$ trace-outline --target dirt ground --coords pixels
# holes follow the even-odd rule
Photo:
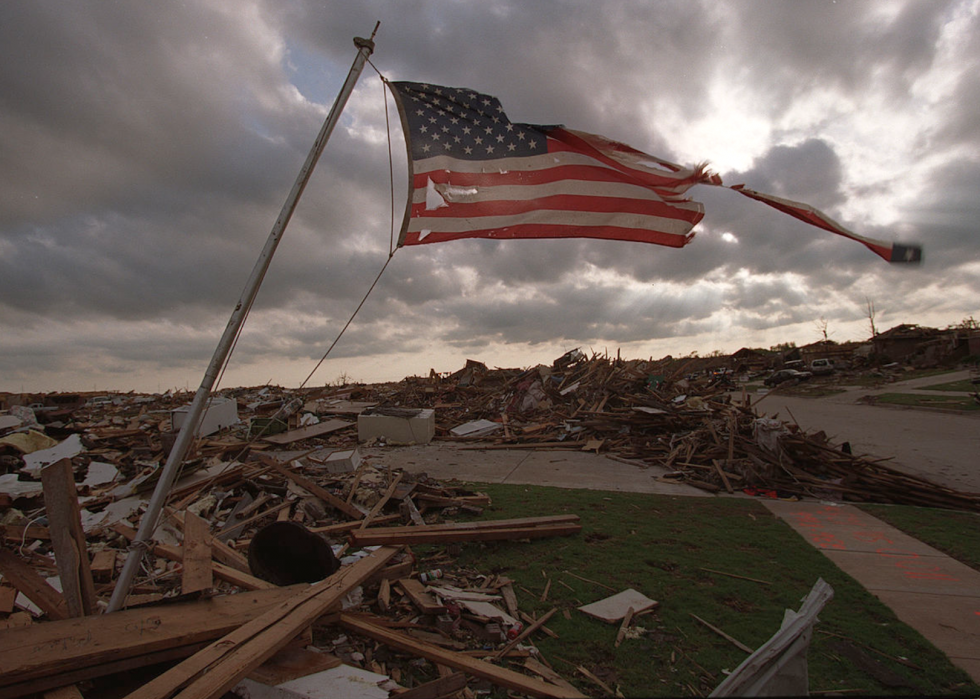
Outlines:
[[[796,422],[808,432],[823,430],[835,443],[850,442],[853,453],[870,454],[881,457],[894,457],[888,464],[896,468],[948,487],[970,492],[980,492],[980,413],[965,413],[865,404],[857,402],[864,396],[880,393],[911,392],[918,390],[923,386],[965,378],[968,374],[962,371],[962,376],[954,374],[894,383],[880,389],[853,388],[839,394],[820,398],[805,398],[782,395],[779,391],[763,394],[750,394],[758,412]]]

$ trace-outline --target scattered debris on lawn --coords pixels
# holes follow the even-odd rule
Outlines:
[[[261,684],[283,684],[306,676],[371,685],[364,696],[473,697],[490,682],[521,696],[582,696],[532,645],[535,634],[555,635],[545,624],[555,610],[534,619],[520,610],[513,583],[505,577],[458,567],[451,551],[468,542],[576,535],[581,529],[576,515],[459,522],[480,515],[491,503],[486,495],[405,471],[374,466],[362,446],[453,440],[478,449],[587,450],[640,466],[664,468],[663,479],[709,490],[915,504],[980,511],[980,495],[945,489],[829,443],[827,437],[757,413],[747,394],[737,395],[724,374],[692,375],[686,365],[584,355],[576,349],[547,366],[492,370],[472,360],[459,372],[378,385],[291,390],[265,387],[222,391],[207,412],[126,602],[124,611],[101,615],[176,433],[172,430],[192,396],[186,393],[34,396],[23,406],[6,393],[0,418],[0,618],[0,699],[42,692],[67,685],[123,687],[131,680],[138,697],[163,697],[192,686],[195,696],[219,696],[249,676],[248,696],[259,696]],[[620,625],[616,643],[636,635],[635,619],[658,603],[633,590],[621,591],[581,578],[616,594],[581,610]],[[416,560],[412,546],[442,544],[441,557]],[[579,667],[579,682],[615,694],[604,680]],[[319,564],[313,572],[292,565],[312,558]]]

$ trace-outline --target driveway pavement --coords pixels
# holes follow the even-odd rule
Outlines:
[[[975,680],[980,683],[980,573],[849,505],[808,501],[795,503],[763,501],[773,514],[785,520],[807,540],[946,654]],[[857,402],[872,391],[856,389],[825,398],[793,398],[775,392],[752,396],[758,412],[798,422],[807,432],[823,430],[836,442],[850,441],[854,452],[894,458],[890,465],[957,489],[980,492],[980,415],[961,415],[914,409],[894,409]],[[378,467],[389,465],[444,480],[454,478],[471,482],[526,484],[689,497],[734,497],[723,494],[715,496],[689,486],[658,482],[662,469],[636,466],[625,460],[579,451],[492,449],[442,442],[422,446],[369,448],[362,451]],[[937,381],[933,378],[893,384],[879,392],[918,390]]]
[[[750,394],[756,412],[795,422],[808,432],[823,430],[835,443],[850,442],[853,452],[885,458],[893,457],[887,465],[945,486],[969,492],[980,492],[980,412],[962,413],[870,404],[859,402],[864,396],[901,392],[927,392],[921,387],[969,377],[968,371],[895,383],[879,389],[851,388],[839,394],[818,398],[806,398],[784,395],[778,391]]]

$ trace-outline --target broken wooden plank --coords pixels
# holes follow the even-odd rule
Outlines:
[[[213,575],[221,579],[248,590],[270,589],[277,586],[253,576],[217,562],[212,562]],[[150,549],[153,554],[175,561],[182,562],[183,556],[180,548],[160,543],[154,542]],[[131,540],[136,537],[136,530],[121,523],[112,524],[111,529]]]
[[[0,676],[0,689],[41,678],[58,678],[70,672],[95,667],[95,673],[86,678],[101,676],[100,667],[110,662],[212,640],[243,624],[274,605],[289,599],[306,586],[297,586],[223,596],[205,600],[125,610],[105,615],[70,618],[19,628],[6,629],[0,636],[0,656],[3,666]],[[78,677],[71,677],[60,684],[78,681]]]
[[[438,602],[432,593],[428,592],[423,584],[417,580],[409,578],[397,579],[398,586],[402,589],[416,607],[425,614],[437,615],[446,612],[446,606]]]
[[[617,649],[621,644],[632,621],[634,616],[634,609],[631,605],[623,619],[623,620],[618,631],[614,645]]]
[[[309,650],[296,644],[291,644],[282,649],[249,674],[247,678],[266,685],[273,686],[288,682],[294,679],[340,666],[342,662],[335,654]]]
[[[113,549],[104,549],[95,553],[91,563],[91,569],[94,580],[105,583],[110,582],[114,575],[117,556],[117,551]]]
[[[53,620],[66,619],[70,617],[67,605],[62,595],[27,564],[22,561],[17,555],[0,547],[0,570],[3,574],[6,581],[16,588]]]
[[[208,524],[200,517],[188,511],[185,515],[183,530],[184,538],[182,548],[182,567],[181,590],[183,594],[189,594],[203,590],[211,589],[212,583],[212,552],[209,543],[210,533]]]
[[[334,534],[352,531],[359,528],[361,523],[358,521],[344,522],[316,527],[311,527],[308,529],[312,532],[324,534]],[[401,520],[401,515],[386,515],[374,518],[372,524],[386,524]]]
[[[416,499],[423,503],[440,507],[464,506],[485,507],[491,505],[491,499],[485,495],[464,496],[450,497],[420,492],[415,494]]]
[[[35,539],[50,540],[50,533],[49,528],[36,525],[9,525],[0,525],[0,538],[11,543],[19,544]]]
[[[0,585],[0,614],[9,614],[13,613],[14,605],[18,592],[15,588],[5,585]]]
[[[41,469],[45,505],[62,591],[70,616],[76,617],[92,614],[96,611],[96,597],[85,536],[82,527],[71,458],[64,458]]]
[[[382,626],[368,617],[344,613],[340,614],[340,624],[348,630],[362,634],[395,649],[439,663],[489,681],[494,684],[532,696],[561,699],[582,699],[586,696],[577,691],[553,685],[463,654],[420,641]]]
[[[570,691],[577,692],[578,690],[554,670],[543,663],[533,658],[526,658],[523,664],[525,668],[550,682],[566,689]]]
[[[404,472],[400,472],[393,480],[383,495],[368,514],[362,521],[360,527],[361,529],[366,528],[378,513],[391,498],[396,488],[399,484],[404,476]]]
[[[44,694],[44,699],[84,699],[83,695],[75,684],[71,684],[47,691]]]
[[[255,454],[261,461],[309,492],[322,500],[331,506],[355,520],[361,520],[364,516],[360,510],[303,476],[288,468],[277,459],[271,456],[263,454]]]
[[[552,617],[558,608],[552,608],[533,623],[526,627],[523,631],[510,641],[499,651],[495,654],[494,658],[499,660],[505,656],[508,652],[541,627]]]
[[[206,541],[210,547],[213,560],[246,574],[251,574],[246,558],[226,543],[220,540],[209,532]],[[183,531],[184,512],[172,511],[167,507],[167,516],[171,518],[180,530]]]
[[[364,546],[385,543],[430,543],[464,541],[481,541],[501,539],[535,538],[573,534],[581,530],[578,515],[552,516],[434,525],[392,527],[353,531],[350,536],[352,544]]]
[[[335,419],[321,422],[316,424],[273,435],[262,437],[263,441],[269,442],[278,445],[283,445],[309,438],[316,437],[348,427],[353,426],[355,423],[348,421]]]
[[[316,584],[286,602],[282,603],[185,660],[129,695],[126,699],[165,699],[181,689],[180,697],[187,699],[219,697],[285,645],[298,633],[332,608],[339,605],[343,597],[387,563],[400,550],[395,547],[383,547]]]
[[[390,696],[399,699],[443,699],[465,688],[467,683],[467,678],[464,672],[452,672],[452,673]]]
[[[423,527],[405,527],[403,531],[397,532],[389,530],[385,532],[370,530],[363,530],[352,532],[350,538],[353,545],[362,546],[393,544],[412,544],[527,539],[572,535],[581,532],[581,524],[560,524],[531,527],[522,527],[480,530],[476,529],[437,531],[428,531]]]
[[[725,472],[722,468],[720,463],[718,459],[713,459],[712,463],[716,471],[720,477],[728,493],[730,494],[734,493],[733,488]]]
[[[740,642],[720,629],[694,614],[690,612],[690,616],[723,638],[727,640],[738,648],[750,654],[754,652],[751,648]]]

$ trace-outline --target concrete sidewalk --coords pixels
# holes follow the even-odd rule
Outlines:
[[[783,519],[838,566],[893,610],[899,619],[923,635],[975,680],[980,683],[980,573],[852,506],[815,502],[765,501],[761,502],[775,515]],[[401,468],[411,473],[423,473],[440,480],[456,479],[469,482],[536,485],[621,492],[635,492],[679,496],[717,497],[695,487],[658,481],[664,470],[656,467],[642,467],[583,451],[488,450],[449,442],[422,446],[366,448],[361,450],[376,466]]]
[[[899,619],[916,630],[980,683],[980,573],[853,506],[833,503],[807,502],[762,501],[768,509],[786,521],[808,541],[818,548],[839,567],[895,612]]]

